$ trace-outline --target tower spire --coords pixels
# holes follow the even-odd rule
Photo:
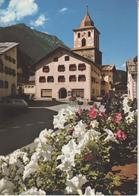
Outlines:
[[[86,5],[86,12],[89,17],[88,5]]]

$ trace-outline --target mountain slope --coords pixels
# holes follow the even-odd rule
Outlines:
[[[42,58],[55,48],[59,46],[64,46],[64,43],[55,36],[49,35],[48,34],[37,31],[30,28],[24,24],[19,24],[15,25],[7,27],[1,27],[0,30],[0,42],[17,42],[20,44],[18,50],[18,66],[22,67],[24,75],[28,75],[29,73],[30,66],[31,66],[36,62]]]

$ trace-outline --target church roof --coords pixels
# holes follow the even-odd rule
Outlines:
[[[80,28],[83,28],[89,26],[94,26],[94,23],[90,16],[89,12],[88,11],[88,5],[87,8],[87,12],[85,16],[80,25]]]
[[[102,65],[101,69],[104,71],[113,70],[115,67],[115,65]]]

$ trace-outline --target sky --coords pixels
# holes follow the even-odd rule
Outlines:
[[[56,35],[59,39],[63,41],[68,47],[73,48],[73,29],[78,28],[80,24],[86,13],[86,6],[88,5],[89,12],[91,17],[94,22],[95,26],[100,32],[100,49],[102,53],[102,64],[115,64],[118,69],[125,69],[125,62],[130,59],[137,55],[137,0],[0,0],[0,26],[4,27],[20,23],[24,23],[28,26],[39,31],[47,33],[52,35]]]

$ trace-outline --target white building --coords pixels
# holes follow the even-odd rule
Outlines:
[[[4,97],[8,96],[15,95],[17,90],[17,49],[18,43],[12,42],[1,42],[0,45],[0,97]]]
[[[80,27],[74,30],[74,47],[72,50],[64,47],[59,47],[50,53],[36,64],[35,81],[36,88],[35,93],[35,98],[43,100],[52,98],[59,99],[68,99],[72,96],[75,97],[79,97],[90,100],[94,96],[100,96],[101,86],[101,53],[99,50],[99,32],[94,25],[94,23],[91,18],[88,12],[82,21]]]
[[[132,99],[137,98],[137,69],[138,61],[136,56],[134,59],[129,60],[126,62],[127,72],[127,81],[128,81],[127,85],[128,91],[128,95],[129,99],[134,100]]]

